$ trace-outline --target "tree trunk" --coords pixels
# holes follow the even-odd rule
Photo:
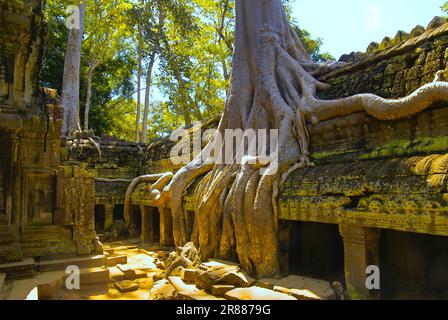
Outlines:
[[[143,141],[140,141],[140,127],[141,105],[141,87],[142,65],[142,50],[141,29],[139,25],[138,30],[138,81],[137,88],[138,92],[137,97],[136,120],[135,142],[138,143]]]
[[[92,82],[93,74],[95,67],[95,66],[90,64],[89,67],[87,77],[86,101],[85,105],[84,120],[84,130],[87,131],[89,130],[89,116],[91,100],[92,90]]]
[[[152,74],[156,59],[157,55],[157,51],[159,50],[161,33],[163,32],[165,21],[165,13],[163,9],[159,8],[160,12],[159,11],[158,32],[156,44],[151,55],[147,73],[146,82],[145,104],[144,109],[144,113],[142,135],[142,142],[147,143],[148,120],[149,110],[149,103],[151,87],[152,78]]]
[[[153,69],[155,64],[156,56],[155,52],[153,52],[150,58],[150,60],[147,72],[146,79],[145,103],[144,106],[143,124],[142,133],[142,143],[147,143],[148,119],[149,113],[150,97],[151,89],[152,75]]]
[[[71,131],[80,130],[79,111],[79,97],[80,75],[81,52],[85,15],[85,2],[78,1],[80,17],[80,29],[71,29],[69,33],[64,66],[63,84],[62,91],[63,121],[62,132],[60,133],[64,136],[69,135]]]
[[[278,171],[262,171],[259,164],[233,162],[224,164],[203,162],[204,151],[189,164],[178,171],[169,184],[160,186],[159,190],[152,190],[155,201],[164,204],[170,201],[173,219],[175,247],[182,246],[188,241],[183,206],[183,196],[187,187],[197,178],[202,177],[196,189],[195,223],[193,241],[198,245],[202,259],[214,257],[229,259],[236,257],[246,271],[258,277],[268,277],[280,274],[279,249],[277,235],[278,211],[277,196],[281,185],[293,170],[309,165],[309,139],[307,121],[315,122],[364,110],[378,119],[394,119],[410,116],[421,111],[435,101],[448,100],[448,84],[439,82],[425,86],[410,96],[399,100],[386,100],[373,95],[361,95],[334,101],[323,101],[316,98],[317,90],[326,90],[328,86],[316,80],[313,75],[334,70],[338,64],[323,65],[313,63],[287,20],[281,0],[236,0],[236,29],[230,93],[218,130],[223,136],[226,129],[278,130]],[[223,146],[219,145],[221,154],[225,159],[227,145],[225,141]],[[213,140],[204,150],[216,148]],[[247,148],[243,140],[242,145],[247,156]]]

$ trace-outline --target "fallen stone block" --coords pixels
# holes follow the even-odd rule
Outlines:
[[[158,269],[165,270],[166,268],[166,267],[165,263],[159,260],[159,261],[156,262],[156,266]]]
[[[179,292],[178,297],[177,295],[177,300],[181,300],[200,301],[210,301],[221,300],[225,300],[224,298],[220,298],[213,295],[211,295],[202,290],[200,291],[188,292]]]
[[[135,281],[140,289],[144,290],[148,290],[152,288],[154,284],[154,281],[152,279],[146,278],[141,278],[143,279],[138,279]]]
[[[274,285],[272,283],[265,281],[258,281],[254,284],[258,287],[259,287],[267,289],[272,290],[274,289]]]
[[[119,268],[115,267],[110,267],[109,270],[110,276],[110,280],[113,282],[117,282],[125,280],[125,275]]]
[[[236,288],[232,285],[214,285],[213,287],[212,285],[211,291],[212,295],[219,297],[224,297],[226,293]]]
[[[106,268],[90,268],[88,269],[81,269],[80,272],[80,285],[82,286],[94,284],[104,284],[108,283],[110,279],[108,278],[110,277],[109,270]],[[64,280],[64,284],[67,277],[65,275]]]
[[[195,285],[187,284],[179,277],[175,276],[170,276],[168,279],[178,292],[194,292],[199,291],[196,287]]]
[[[147,273],[145,271],[141,270],[136,270],[135,273],[135,279],[140,279],[147,278]]]
[[[289,292],[289,294],[299,300],[314,301],[318,300],[322,300],[323,299],[312,292],[308,290],[290,289]]]
[[[112,248],[106,248],[104,247],[103,249],[105,253],[110,254],[108,255],[113,255],[114,253],[114,249]]]
[[[300,291],[295,291],[298,297],[301,294],[306,294],[303,299],[307,299],[309,297],[317,297],[321,300],[335,300],[337,297],[335,292],[331,285],[328,281],[306,277],[300,276],[291,276],[281,279],[263,279],[263,281],[273,283],[275,287],[283,287],[283,288],[299,290]],[[303,292],[299,292],[305,290],[310,293]]]
[[[290,289],[282,287],[276,286],[274,286],[273,290],[277,292],[282,292],[280,293],[288,294],[294,297],[299,300],[310,301],[317,301],[322,300],[322,299],[313,293],[308,290]]]
[[[125,280],[131,280],[135,279],[136,273],[137,272],[128,265],[120,264],[119,263],[116,267],[122,272],[123,272]]]
[[[224,284],[233,285],[236,287],[248,287],[252,286],[256,281],[243,273],[238,266],[214,266],[204,271],[198,270],[196,273],[196,279],[195,283],[198,288],[203,289],[209,292],[212,286],[218,284]]]
[[[256,300],[298,300],[290,295],[254,286],[249,288],[238,288],[227,292],[224,297],[229,300],[251,300],[249,301]]]
[[[55,298],[58,291],[62,289],[64,285],[63,278],[56,280],[49,283],[41,284],[37,285],[38,299],[41,300],[47,300]]]
[[[115,266],[119,264],[127,264],[127,256],[112,256],[107,258],[107,266],[110,267]]]
[[[138,284],[128,280],[123,280],[125,281],[116,282],[114,287],[122,293],[132,292],[138,290]]]
[[[188,269],[182,268],[180,275],[183,281],[191,283],[194,283],[196,279],[196,270],[192,269]]]
[[[175,288],[168,280],[164,279],[157,281],[154,285],[149,294],[149,300],[174,300],[177,294],[177,290]]]

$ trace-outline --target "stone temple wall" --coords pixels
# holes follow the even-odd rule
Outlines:
[[[441,248],[446,247],[448,232],[448,104],[436,103],[425,111],[411,118],[394,121],[377,121],[363,112],[322,122],[316,125],[308,124],[311,140],[312,160],[317,166],[294,171],[281,188],[279,196],[279,238],[285,270],[298,268],[290,264],[299,253],[305,256],[311,270],[317,270],[322,266],[312,265],[313,261],[341,261],[344,284],[353,298],[398,297],[412,297],[409,290],[400,290],[400,283],[414,281],[410,288],[422,296],[448,297],[448,282],[442,277],[444,268],[448,266],[448,257]],[[374,93],[386,98],[404,97],[428,82],[432,82],[440,69],[448,80],[448,25],[444,18],[436,18],[425,28],[418,26],[409,33],[399,32],[394,39],[385,38],[381,44],[371,44],[366,53],[352,53],[341,58],[347,65],[322,77],[321,80],[332,85],[331,89],[321,94],[321,99],[336,99],[359,93]],[[169,161],[169,155],[173,142],[166,139],[148,146],[145,173],[157,173],[176,170]],[[380,265],[384,271],[385,290],[374,292],[365,289],[365,273],[367,265]],[[142,184],[136,188],[132,198],[133,204],[152,207],[147,185]],[[187,222],[194,219],[194,183],[184,198]],[[434,279],[423,285],[416,285],[415,281],[422,273],[431,274]],[[218,117],[209,121],[205,127],[217,127]],[[342,256],[337,256],[339,244],[342,248]],[[410,244],[400,246],[400,241]],[[399,269],[401,274],[391,274]],[[299,249],[297,243],[303,244]]]
[[[414,290],[400,290],[400,284],[418,278],[420,274],[431,274],[431,280],[417,288],[422,296],[448,297],[448,282],[442,275],[448,264],[448,256],[441,250],[447,245],[448,227],[448,109],[447,103],[437,103],[412,118],[393,121],[378,121],[361,112],[308,126],[310,132],[312,159],[317,166],[294,171],[280,189],[279,200],[279,237],[285,271],[299,269],[305,262],[292,265],[297,257],[305,257],[308,270],[318,270],[317,261],[329,261],[341,267],[342,280],[352,298],[399,297]],[[359,93],[374,93],[386,98],[396,98],[406,96],[421,86],[432,81],[440,69],[448,80],[447,62],[448,26],[444,18],[436,18],[425,28],[418,26],[409,33],[399,32],[394,39],[386,38],[379,44],[372,43],[366,53],[352,53],[341,58],[347,65],[322,77],[321,80],[332,85],[331,89],[321,94],[321,99],[336,99]],[[113,223],[114,206],[124,204],[124,193],[131,180],[139,175],[160,173],[180,169],[170,162],[169,155],[175,143],[167,138],[146,146],[116,141],[99,140],[99,149],[85,136],[69,141],[63,151],[63,165],[83,168],[95,178],[95,203],[105,215],[106,227]],[[132,205],[141,207],[142,227],[142,241],[147,237],[154,240],[154,233],[144,229],[154,224],[153,216],[158,213],[160,217],[160,241],[167,244],[172,242],[169,238],[170,222],[169,208],[155,208],[148,191],[149,184],[138,185],[132,196]],[[384,271],[384,290],[376,293],[365,289],[365,273],[367,265],[380,265]],[[184,198],[187,224],[191,230],[194,220],[193,196],[196,184],[193,184]],[[204,122],[202,129],[217,127],[219,120],[219,115]],[[400,269],[400,276],[391,273]],[[434,282],[439,286],[436,295]]]
[[[83,205],[80,195],[86,195],[84,200],[91,202],[87,196],[93,196],[94,180],[85,172],[78,170],[72,166],[68,169],[61,165],[61,143],[62,109],[60,101],[55,90],[39,88],[38,78],[45,50],[46,40],[46,26],[43,13],[44,0],[0,0],[0,195],[0,263],[14,263],[7,268],[20,272],[23,265],[22,259],[27,258],[26,263],[34,270],[32,258],[58,254],[84,254],[102,251],[96,240],[93,218],[89,219],[89,205]],[[76,193],[77,199],[72,203],[73,211],[61,201],[78,191],[73,186],[73,178],[78,186],[84,184],[86,193]],[[89,192],[89,182],[92,188]]]

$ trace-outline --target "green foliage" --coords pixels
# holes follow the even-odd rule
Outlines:
[[[441,9],[446,13],[448,13],[448,2],[446,2],[446,3],[442,5]]]
[[[293,19],[293,26],[303,45],[305,49],[309,54],[312,60],[316,62],[334,61],[336,59],[328,53],[320,53],[320,49],[322,45],[322,38],[313,39],[311,35],[307,30],[301,28],[295,19]]]
[[[221,112],[225,104],[230,78],[235,22],[235,2],[231,0],[86,0],[86,12],[85,33],[82,51],[82,63],[80,91],[80,112],[83,119],[86,96],[87,78],[89,71],[93,66],[91,106],[90,111],[90,126],[97,135],[113,135],[123,139],[134,140],[136,111],[135,93],[137,68],[138,38],[139,30],[141,31],[143,48],[143,75],[153,52],[158,57],[152,86],[157,88],[150,105],[148,121],[148,139],[164,137],[175,128],[190,124]],[[45,63],[41,71],[41,86],[54,88],[61,92],[68,32],[65,26],[66,5],[74,2],[70,0],[47,0],[45,11],[48,27],[48,46]],[[304,46],[314,61],[321,62],[335,59],[329,55],[320,51],[322,40],[318,38],[313,38],[309,32],[299,27],[298,23],[291,19],[296,30]],[[159,28],[160,14],[164,14],[164,27],[161,31]],[[290,1],[284,1],[289,16],[291,14]],[[142,84],[146,83],[143,77]]]

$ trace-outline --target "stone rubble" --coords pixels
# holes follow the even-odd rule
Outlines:
[[[51,281],[38,281],[37,286],[33,285],[38,300],[65,299],[121,300],[128,299],[161,300],[314,300],[336,299],[340,297],[333,288],[338,289],[338,283],[329,284],[325,281],[303,277],[293,276],[283,279],[264,279],[256,280],[247,275],[237,263],[213,259],[204,262],[200,260],[198,250],[190,242],[177,252],[151,251],[132,246],[115,245],[111,244],[105,245],[107,258],[103,267],[81,269],[81,290],[73,292],[63,288],[67,275],[51,277]],[[163,263],[167,270],[158,267]]]

